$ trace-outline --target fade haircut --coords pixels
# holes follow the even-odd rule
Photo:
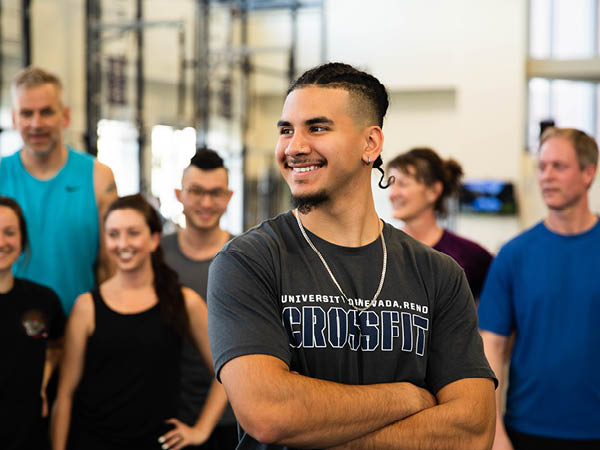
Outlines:
[[[216,151],[205,147],[200,147],[202,148],[198,148],[195,154],[190,161],[190,165],[203,170],[212,170],[220,168],[225,168],[223,160]]]
[[[598,146],[594,138],[593,138],[581,130],[570,128],[549,127],[541,134],[538,151],[540,150],[543,144],[552,138],[561,137],[568,140],[574,147],[580,168],[582,170],[589,166],[597,166],[598,160]]]
[[[28,66],[16,74],[13,79],[11,88],[13,99],[16,98],[17,91],[21,88],[29,89],[35,87],[45,84],[51,84],[55,86],[60,95],[63,87],[59,77],[54,74],[41,68],[34,66]]]
[[[316,67],[307,71],[291,84],[286,94],[287,95],[296,89],[312,85],[323,87],[344,89],[350,93],[355,103],[354,107],[367,121],[369,125],[383,126],[383,120],[389,105],[389,99],[386,89],[377,78],[350,65],[337,62],[331,62]]]
[[[326,88],[336,88],[346,90],[351,96],[351,106],[355,115],[365,121],[367,125],[383,126],[383,121],[389,105],[389,97],[385,86],[374,76],[345,63],[335,62],[330,62],[318,66],[305,72],[291,84],[287,91],[286,96],[294,90],[309,86],[316,86]],[[379,170],[382,174],[379,183],[380,188],[387,188],[390,184],[390,180],[384,185],[383,180],[385,175],[381,167],[383,163],[380,155],[373,163],[373,167]]]

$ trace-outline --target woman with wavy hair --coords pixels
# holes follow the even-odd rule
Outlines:
[[[207,439],[222,413],[226,399],[222,386],[214,380],[205,406],[195,427],[190,427],[174,419],[177,412],[179,369],[182,339],[189,334],[206,360],[208,367],[212,367],[207,332],[207,313],[205,304],[195,292],[180,285],[176,273],[165,263],[160,245],[161,223],[157,213],[140,194],[117,199],[109,207],[104,218],[104,245],[116,269],[114,275],[94,290],[78,297],[67,324],[65,352],[52,424],[52,443],[55,450],[73,449],[100,450],[169,448],[178,450],[189,444],[200,444]]]

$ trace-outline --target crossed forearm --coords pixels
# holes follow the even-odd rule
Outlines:
[[[471,397],[467,396],[458,397],[427,409],[342,445],[330,448],[329,450],[383,450],[390,449],[415,450],[419,449],[448,450],[461,448],[476,449],[490,449],[493,440],[494,430],[494,413],[493,390],[490,386],[491,380],[461,380],[462,383],[472,385],[477,394]]]
[[[251,366],[246,365],[235,368],[235,360],[223,369],[222,375],[230,400],[241,426],[259,442],[277,444],[300,448],[323,448],[341,444],[353,440],[434,405],[436,400],[428,392],[409,383],[393,383],[357,386],[341,384],[307,377],[289,372],[288,367],[266,368],[256,359]],[[244,383],[235,373],[239,368],[244,375]],[[260,373],[260,381],[253,377]],[[229,376],[233,383],[228,383]]]

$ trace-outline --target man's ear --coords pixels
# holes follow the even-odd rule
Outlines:
[[[380,127],[376,126],[369,126],[365,131],[365,145],[362,156],[362,159],[365,164],[373,163],[382,152],[384,136],[382,131]]]
[[[596,165],[591,164],[586,167],[583,170],[584,175],[586,184],[588,188],[589,189],[593,183],[594,180],[596,175],[597,167]]]
[[[69,126],[71,122],[71,111],[69,107],[63,107],[63,112],[62,110],[63,118],[63,127],[65,127],[65,128]]]
[[[176,197],[179,202],[182,202],[181,197],[182,192],[181,189],[177,189],[177,188],[174,190],[175,194]]]

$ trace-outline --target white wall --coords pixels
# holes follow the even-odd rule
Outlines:
[[[370,71],[388,87],[391,95],[391,104],[384,125],[385,141],[383,159],[388,161],[397,154],[417,145],[431,146],[444,156],[451,156],[462,163],[467,178],[494,178],[513,181],[521,191],[525,100],[526,2],[519,0],[452,0],[401,1],[391,0],[331,0],[326,3],[328,60],[347,62]],[[272,150],[276,138],[275,127],[283,99],[276,100],[285,83],[258,77],[256,81],[260,101],[256,103],[258,123],[252,136],[256,149]],[[461,216],[457,221],[457,230],[493,251],[519,231],[521,225],[518,217],[500,218]],[[313,32],[300,34],[301,49],[299,66],[306,67],[316,64],[315,57],[319,51],[317,17],[306,13],[300,20],[313,24],[299,27]],[[282,46],[287,42],[281,18],[264,16],[259,36],[254,37],[262,43],[273,42],[279,35]],[[377,208],[384,219],[391,220],[391,210],[385,192],[374,186]]]
[[[385,137],[384,162],[415,145],[431,146],[444,156],[452,156],[463,164],[467,179],[496,178],[514,182],[519,189],[520,217],[504,218],[460,216],[456,222],[458,231],[478,241],[493,251],[522,228],[540,219],[544,213],[531,169],[533,163],[524,154],[526,90],[524,66],[526,54],[526,2],[522,0],[421,0],[326,0],[325,15],[327,26],[327,59],[347,62],[369,70],[388,86],[391,96],[391,104],[384,128]],[[67,141],[81,146],[85,115],[83,2],[79,0],[33,2],[33,61],[58,73],[65,80],[67,101],[73,109],[73,121]],[[149,128],[156,123],[168,121],[175,113],[175,90],[168,87],[176,82],[177,47],[175,30],[165,29],[147,32],[146,71],[148,75],[146,121]],[[288,79],[257,72],[250,86],[252,112],[248,134],[250,152],[272,156],[276,135],[275,124],[279,116]],[[257,13],[252,13],[249,25],[251,47],[268,49],[252,59],[259,66],[287,71],[286,51],[291,41],[290,16],[284,12]],[[319,64],[321,31],[319,9],[299,12],[298,71]],[[195,4],[191,1],[145,1],[147,20],[184,20],[188,35],[186,50],[190,58],[193,45],[191,25]],[[215,41],[225,46],[227,14],[216,14],[211,35]],[[385,193],[375,188],[377,209],[388,221],[392,215]],[[265,169],[265,156],[250,158],[249,172],[259,176]],[[131,15],[132,9],[126,0],[102,3],[113,16],[118,6]],[[233,138],[240,140],[239,130],[232,126]],[[595,185],[594,198],[600,198],[599,187]],[[240,38],[238,28],[233,39]],[[224,127],[219,135],[228,134]]]

